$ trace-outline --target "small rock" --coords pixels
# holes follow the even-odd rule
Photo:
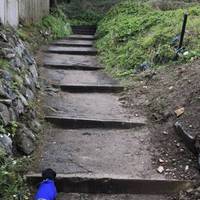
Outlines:
[[[25,86],[29,87],[33,92],[35,90],[35,86],[36,86],[31,75],[30,73],[30,75],[26,74],[24,80]]]
[[[173,90],[173,88],[175,87],[171,86],[170,85],[169,90]]]
[[[185,167],[185,171],[186,173],[189,169],[189,165],[186,165]]]
[[[168,135],[168,132],[167,131],[163,131],[164,136],[165,135]]]
[[[157,172],[161,174],[162,173],[164,172],[164,167],[163,166],[159,166],[157,169]]]
[[[17,132],[15,136],[15,138],[16,144],[18,149],[26,155],[29,155],[35,150],[36,146],[36,140],[35,136],[30,129],[28,129],[25,125],[21,124],[20,127]]]
[[[182,148],[181,147],[180,152],[184,152],[184,149]]]
[[[18,116],[23,113],[24,113],[24,107],[22,101],[18,98],[16,98],[13,102],[14,108],[15,106],[15,111],[17,115]]]
[[[160,158],[159,161],[160,163],[164,163],[164,160]]]
[[[0,97],[7,99],[10,99],[11,97],[8,92],[7,92],[5,87],[4,86],[0,84]]]
[[[0,104],[0,120],[4,123],[2,124],[7,125],[9,123],[10,119],[10,114],[7,106],[1,103]]]
[[[4,150],[7,155],[12,155],[12,147],[13,149],[12,145],[12,141],[10,137],[4,134],[0,134],[0,147]]]
[[[34,82],[37,83],[38,75],[38,73],[35,65],[31,65],[30,67],[30,71],[32,75]]]
[[[33,100],[34,98],[34,94],[30,89],[26,89],[26,98],[29,100]]]
[[[175,145],[179,148],[180,147],[180,143],[178,143]]]
[[[12,104],[12,100],[10,99],[0,99],[0,103],[4,104],[8,106],[10,106]]]
[[[10,73],[8,71],[0,69],[0,78],[5,79],[7,81],[11,81],[12,77]]]
[[[36,120],[32,120],[29,125],[29,126],[31,129],[32,130],[36,133],[39,133],[42,129],[42,127],[40,123]]]
[[[25,97],[21,94],[19,94],[19,98],[20,98],[24,106],[28,106],[28,103]]]
[[[189,193],[193,192],[193,188],[189,188],[189,189],[185,191],[188,193]]]

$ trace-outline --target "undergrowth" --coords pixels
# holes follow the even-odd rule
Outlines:
[[[7,157],[1,149],[0,150],[0,199],[5,200],[28,200],[30,196],[30,194],[27,186],[24,181],[23,174],[29,164],[29,159],[25,158],[15,159],[11,157]]]
[[[55,9],[57,10],[53,10],[51,14],[45,17],[40,21],[38,23],[27,25],[25,25],[18,29],[17,32],[19,36],[23,41],[27,42],[34,52],[40,45],[51,40],[53,40],[59,38],[65,37],[71,34],[71,29],[69,21],[65,15],[60,9]]]
[[[109,11],[105,17],[100,22],[98,27],[97,36],[98,36],[97,47],[100,53],[103,62],[106,66],[107,70],[119,77],[129,75],[141,68],[155,67],[173,62],[175,61],[175,56],[179,41],[183,18],[185,12],[189,13],[186,35],[184,41],[184,47],[179,52],[179,62],[186,61],[186,62],[198,58],[200,55],[200,5],[194,5],[185,9],[181,8],[173,10],[162,10],[153,8],[147,1],[142,2],[135,0],[127,0],[120,3]]]
[[[65,13],[69,19],[71,24],[74,25],[96,25],[103,17],[106,11],[108,11],[109,8],[119,0],[100,0],[102,1],[96,0],[73,0],[69,3],[63,3],[58,7]]]

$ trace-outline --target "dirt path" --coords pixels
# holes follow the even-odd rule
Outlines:
[[[60,176],[60,180],[63,184],[59,191],[66,192],[64,191],[73,192],[78,190],[69,191],[70,186],[74,181],[70,182],[71,178],[78,177],[76,184],[86,184],[80,190],[80,192],[96,193],[97,190],[103,193],[126,193],[126,195],[109,195],[71,194],[61,194],[60,199],[69,199],[73,200],[80,199],[139,199],[143,200],[148,199],[166,199],[165,195],[155,195],[171,192],[185,186],[185,182],[176,183],[172,181],[165,180],[164,176],[156,171],[152,164],[152,157],[153,152],[150,143],[150,133],[146,125],[146,116],[130,115],[127,109],[123,107],[120,101],[120,92],[123,89],[118,82],[112,79],[104,73],[96,57],[96,49],[92,47],[94,39],[94,35],[73,35],[71,37],[52,43],[46,51],[44,55],[44,64],[41,70],[41,78],[45,80],[46,84],[46,91],[43,98],[45,117],[50,123],[45,132],[44,143],[39,147],[40,156],[37,160],[36,166],[29,177],[33,180],[39,176],[32,173],[38,173],[45,168],[54,168]],[[100,189],[101,185],[98,181],[102,179],[113,180],[109,185],[110,188]],[[87,181],[94,181],[94,185],[89,184]],[[140,195],[136,195],[137,191],[133,188],[137,188]],[[154,193],[153,197],[146,193]],[[174,187],[171,190],[168,184]],[[128,187],[126,180],[130,181]],[[158,181],[163,180],[162,184]],[[118,187],[114,186],[118,183]]]

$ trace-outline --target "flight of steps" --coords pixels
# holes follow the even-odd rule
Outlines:
[[[40,150],[42,156],[38,158],[36,167],[27,176],[27,180],[30,185],[34,186],[41,181],[40,171],[49,166],[58,172],[57,185],[59,193],[58,200],[76,200],[80,199],[95,200],[163,200],[168,198],[168,195],[174,194],[190,186],[191,181],[167,180],[156,172],[151,165],[151,156],[149,150],[149,137],[150,133],[146,125],[146,119],[144,116],[136,117],[129,114],[126,109],[122,107],[119,101],[119,92],[123,91],[123,87],[116,81],[111,78],[102,71],[103,67],[98,62],[96,58],[97,52],[94,46],[96,28],[92,26],[73,26],[74,35],[52,43],[45,52],[44,59],[44,65],[41,71],[42,76],[55,90],[51,94],[47,93],[44,97],[45,106],[44,104],[45,119],[51,124],[47,129],[45,134],[46,138],[44,143]]]

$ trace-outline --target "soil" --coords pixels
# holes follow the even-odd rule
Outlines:
[[[177,134],[174,129],[174,123],[178,120],[182,123],[184,127],[191,135],[196,136],[200,132],[200,83],[199,79],[200,75],[200,60],[196,60],[191,63],[180,65],[176,65],[166,66],[156,70],[150,70],[137,75],[133,75],[130,81],[134,84],[126,91],[121,99],[124,103],[124,106],[128,107],[133,114],[136,107],[140,110],[140,114],[145,113],[148,117],[148,125],[151,132],[151,138],[152,146],[154,146],[154,157],[152,160],[153,165],[157,168],[162,165],[165,170],[164,172],[167,177],[181,179],[199,179],[199,174],[197,160],[196,156],[187,149],[182,140]],[[174,111],[180,108],[184,108],[184,112],[181,116],[177,117]],[[135,101],[135,99],[139,99],[139,101]]]

